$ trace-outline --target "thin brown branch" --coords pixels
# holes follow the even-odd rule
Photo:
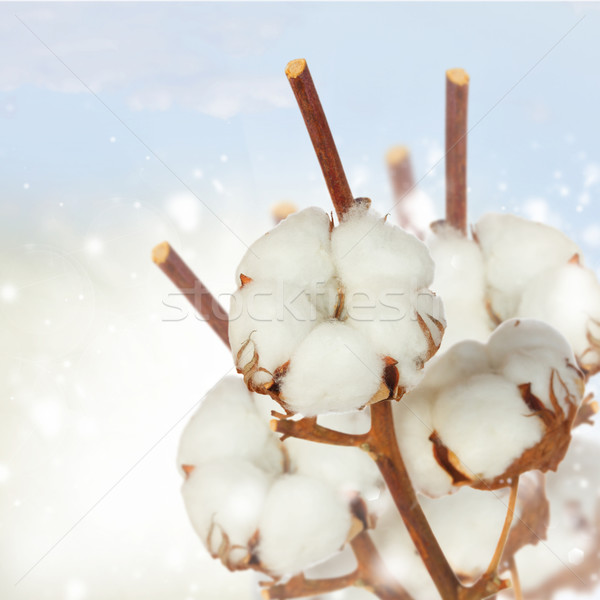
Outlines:
[[[228,336],[228,316],[226,312],[206,287],[197,277],[168,242],[162,242],[152,250],[152,259],[163,272],[183,294],[228,348],[230,347]]]
[[[273,419],[270,423],[272,431],[282,434],[282,440],[292,437],[314,442],[342,446],[350,446],[363,447],[365,450],[364,444],[368,442],[369,434],[350,434],[341,432],[318,425],[315,417],[296,420],[288,419]]]
[[[371,406],[372,423],[370,433],[370,445],[377,464],[413,542],[434,582],[443,600],[457,600],[461,585],[441,549],[418,501],[396,441],[390,400],[386,400]]]
[[[302,573],[293,577],[285,583],[264,588],[261,592],[262,597],[266,600],[280,600],[305,597],[328,593],[344,589],[355,584],[358,577],[358,569],[351,573],[340,577],[321,579],[307,579]]]
[[[516,477],[512,482],[508,506],[503,528],[493,556],[487,569],[483,577],[488,577],[488,578],[497,573],[500,562],[506,546],[512,523],[517,499],[519,482],[519,477]]]
[[[351,540],[351,546],[358,563],[358,579],[354,585],[362,587],[370,591],[381,600],[413,600],[412,596],[400,585],[388,570],[368,532],[364,530]]]
[[[339,220],[341,220],[346,212],[353,206],[354,200],[348,182],[317,92],[307,65],[305,59],[298,59],[289,62],[286,68],[286,74],[297,101],[318,159],[334,206]]]
[[[466,235],[467,229],[467,127],[469,75],[462,69],[451,69],[446,72],[446,137],[445,141],[446,181],[446,221]]]

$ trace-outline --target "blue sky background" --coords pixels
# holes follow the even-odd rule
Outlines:
[[[443,216],[444,175],[443,158],[445,69],[462,66],[471,74],[468,181],[471,222],[487,211],[513,211],[563,228],[582,246],[587,264],[600,271],[600,76],[600,5],[593,3],[154,3],[0,3],[0,444],[0,597],[12,600],[104,600],[109,597],[158,599],[255,600],[253,575],[230,575],[208,558],[187,521],[179,493],[180,479],[174,465],[179,434],[194,406],[222,375],[233,370],[231,356],[204,324],[192,317],[171,323],[162,302],[173,289],[149,258],[152,246],[167,238],[215,293],[233,291],[235,268],[247,245],[272,226],[269,207],[282,199],[331,209],[328,193],[283,69],[291,58],[307,58],[355,196],[369,196],[382,213],[394,205],[383,156],[390,146],[402,143],[411,147],[415,172]]]

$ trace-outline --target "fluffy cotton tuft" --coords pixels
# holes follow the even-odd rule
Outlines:
[[[581,254],[577,245],[561,232],[551,227],[508,214],[487,214],[474,226],[474,234],[481,248],[485,260],[489,295],[493,312],[503,321],[516,315],[520,296],[530,281],[545,270],[565,263],[576,254]]]
[[[311,416],[332,411],[341,412],[360,408],[368,403],[381,386],[384,363],[365,337],[342,323],[333,321],[318,325],[298,347],[291,357],[289,368],[281,384],[281,398],[290,409],[306,416]]]
[[[340,278],[347,290],[362,291],[372,286],[379,287],[384,281],[391,287],[397,287],[403,291],[427,288],[433,280],[434,264],[425,245],[414,236],[388,223],[373,211],[357,207],[346,216],[339,226],[333,230],[331,238],[333,258]]]
[[[311,207],[290,215],[270,231],[252,244],[243,258],[236,271],[236,284],[240,282],[240,274],[256,280],[270,280],[287,282],[313,293],[321,291],[334,276],[334,268],[330,252],[330,218],[322,209]]]
[[[238,566],[248,560],[252,550],[250,542],[258,528],[272,478],[249,462],[238,459],[226,459],[204,464],[195,468],[183,485],[182,492],[188,514],[194,528],[208,550],[213,556],[218,557],[228,566]]]
[[[301,288],[280,282],[260,282],[252,281],[241,288],[232,296],[229,326],[229,339],[237,368],[242,371],[252,364],[256,355],[259,361],[255,369],[251,371],[249,382],[252,386],[259,386],[272,382],[276,370],[288,361],[292,353],[318,322],[315,307]]]
[[[433,497],[449,493],[458,485],[498,488],[509,483],[510,478],[530,469],[555,469],[566,451],[570,438],[570,429],[583,392],[581,374],[574,366],[574,357],[566,340],[547,324],[533,320],[513,320],[505,323],[496,330],[486,345],[470,341],[458,343],[430,365],[421,384],[394,408],[396,433],[413,485],[422,492]]]
[[[264,419],[259,415],[251,395],[240,377],[226,377],[210,390],[199,408],[190,420],[181,437],[177,461],[180,470],[183,465],[195,466],[224,458],[237,458],[249,461],[267,472],[279,473],[283,470],[284,457],[281,444]]]
[[[493,328],[493,324],[486,308],[486,282],[483,256],[477,243],[467,238],[448,224],[436,226],[435,233],[427,240],[429,249],[435,264],[435,277],[431,288],[443,298],[447,324],[443,344],[440,350],[444,351],[457,342],[466,339],[486,341]]]
[[[567,264],[545,271],[532,280],[525,289],[516,314],[537,318],[547,322],[561,331],[570,343],[581,364],[587,371],[595,372],[600,361],[600,284],[592,271],[579,264]]]
[[[312,565],[328,558],[342,547],[346,541],[351,527],[351,517],[348,507],[338,494],[329,486],[319,480],[301,475],[287,475],[277,480],[268,494],[260,522],[260,541],[258,551],[261,563],[273,574],[280,575],[297,573]]]

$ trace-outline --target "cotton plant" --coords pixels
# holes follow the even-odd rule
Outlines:
[[[579,249],[559,232],[503,216],[482,218],[470,240],[466,228],[466,106],[469,78],[461,69],[447,71],[447,219],[436,223],[428,245],[375,211],[367,198],[353,198],[305,60],[291,61],[286,71],[323,171],[338,219],[315,206],[276,219],[278,225],[251,245],[235,272],[235,289],[228,316],[168,244],[158,246],[153,259],[181,290],[202,290],[202,295],[187,297],[231,350],[238,376],[223,379],[209,392],[183,433],[178,456],[184,502],[193,526],[207,550],[231,570],[257,570],[264,599],[318,596],[335,591],[337,599],[373,596],[386,600],[479,600],[506,593],[512,582],[515,598],[523,598],[518,577],[519,556],[547,536],[549,508],[543,472],[555,472],[567,454],[574,427],[590,420],[595,406],[583,386],[597,369],[595,280],[585,268]],[[577,298],[583,289],[591,298]],[[569,302],[575,310],[567,319]]]

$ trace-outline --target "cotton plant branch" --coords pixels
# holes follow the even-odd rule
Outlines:
[[[155,247],[152,252],[153,261],[182,293],[218,336],[225,345],[230,348],[228,336],[228,314],[199,278],[194,274],[190,268],[168,242],[162,242]]]
[[[467,126],[469,75],[462,69],[451,69],[446,72],[446,128],[445,133],[446,195],[446,221],[465,235],[467,231],[467,180],[466,176],[467,168]]]
[[[305,59],[297,59],[289,62],[286,68],[286,74],[295,96],[323,173],[338,219],[342,219],[344,214],[353,206],[354,200],[334,141],[318,95]]]

